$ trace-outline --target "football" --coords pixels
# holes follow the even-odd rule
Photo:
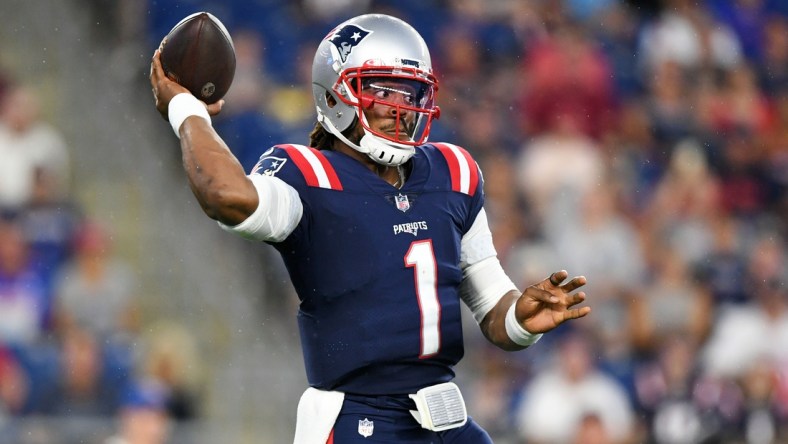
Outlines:
[[[221,21],[208,12],[199,12],[188,16],[175,25],[164,39],[160,57],[163,69],[167,76],[187,89],[197,98],[209,104],[219,101],[228,91],[234,78],[236,63],[235,51],[231,37]]]

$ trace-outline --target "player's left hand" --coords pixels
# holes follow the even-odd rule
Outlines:
[[[515,315],[520,324],[529,332],[535,334],[550,331],[567,320],[581,318],[590,313],[591,307],[572,308],[584,301],[586,296],[584,292],[571,293],[586,284],[586,278],[582,276],[572,278],[569,282],[563,283],[568,277],[567,271],[562,270],[551,274],[548,278],[527,288],[516,302]]]
[[[161,47],[155,51],[151,61],[150,81],[157,109],[165,120],[169,120],[168,113],[168,107],[170,102],[175,95],[182,93],[190,93],[187,89],[169,78],[165,73],[160,60],[160,55]],[[206,106],[209,114],[214,115],[218,114],[224,104],[224,99]]]

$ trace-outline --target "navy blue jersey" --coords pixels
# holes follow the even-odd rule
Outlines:
[[[277,176],[298,191],[304,210],[298,226],[284,241],[273,244],[281,254],[301,302],[298,319],[308,381],[312,387],[367,395],[415,393],[419,388],[453,379],[453,367],[463,355],[459,286],[463,275],[459,265],[461,239],[471,226],[483,206],[482,180],[477,166],[465,150],[449,144],[429,144],[415,149],[409,178],[401,189],[394,188],[358,161],[344,154],[292,145],[279,145],[266,152],[256,166],[255,173]]]

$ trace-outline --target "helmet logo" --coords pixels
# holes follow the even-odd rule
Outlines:
[[[335,47],[342,62],[344,64],[352,51],[363,39],[369,35],[372,31],[364,29],[356,25],[349,24],[338,29],[327,37],[327,38]]]

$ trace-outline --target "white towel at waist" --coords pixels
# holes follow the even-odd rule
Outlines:
[[[294,444],[326,444],[344,401],[344,393],[333,391],[323,391],[310,387],[303,394],[299,402],[297,410],[297,419]]]

